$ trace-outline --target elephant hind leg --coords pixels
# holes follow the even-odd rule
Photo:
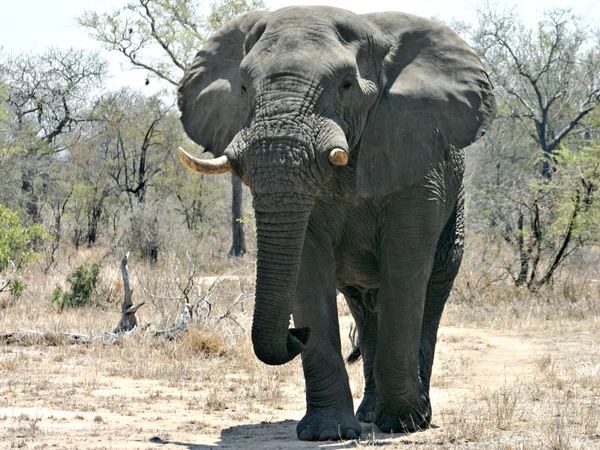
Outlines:
[[[375,309],[376,305],[377,289],[364,290],[351,286],[341,289],[346,299],[356,324],[358,335],[358,345],[347,358],[347,362],[353,362],[362,356],[365,385],[363,399],[357,410],[356,415],[357,419],[362,422],[372,422],[375,420],[376,386],[373,371],[375,357],[377,344],[377,314]]]
[[[453,285],[454,280],[458,273],[461,264],[463,253],[464,232],[463,225],[464,203],[462,194],[438,241],[432,273],[428,281],[422,326],[419,356],[419,376],[426,393],[429,394],[430,381],[439,325],[443,310]]]

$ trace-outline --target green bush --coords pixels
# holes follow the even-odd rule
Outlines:
[[[10,280],[10,284],[9,286],[11,295],[16,299],[19,299],[22,295],[24,291],[27,286],[24,282],[21,281],[16,279],[12,279],[14,280]]]
[[[28,227],[24,227],[18,213],[10,210],[4,206],[0,204],[0,292],[9,291],[13,297],[19,298],[22,294],[26,284],[14,278],[25,263],[39,258],[39,254],[34,251],[34,245],[42,243],[50,239],[50,237],[43,226],[38,224]]]
[[[96,263],[89,264],[84,263],[73,270],[67,278],[67,282],[71,285],[71,292],[64,292],[60,286],[56,287],[51,296],[51,302],[58,304],[61,310],[65,308],[69,308],[86,306],[94,304],[97,282],[100,269],[100,265]]]

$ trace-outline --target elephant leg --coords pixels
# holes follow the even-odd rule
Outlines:
[[[365,383],[363,399],[356,412],[356,418],[362,422],[375,422],[376,385],[373,370],[377,345],[377,313],[375,309],[377,293],[377,289],[362,291],[352,286],[341,289],[346,299],[356,324],[358,335],[358,344],[363,361],[363,368]]]
[[[234,174],[231,174],[232,190],[232,208],[231,212],[232,222],[232,245],[229,252],[229,256],[233,256],[238,257],[243,256],[246,252],[245,233],[242,219],[243,217],[242,209],[243,197],[243,187],[242,180]]]
[[[415,210],[413,203],[420,200],[409,200],[408,204],[392,205],[398,213],[390,212],[380,243],[380,260],[381,282],[377,298],[378,318],[377,347],[374,368],[374,376],[377,389],[377,399],[375,411],[376,423],[382,432],[401,432],[414,431],[428,426],[431,416],[431,408],[427,391],[420,381],[419,370],[420,343],[427,286],[433,265],[436,246],[440,235],[439,220],[441,206],[432,202],[420,201],[421,209]]]
[[[354,415],[352,397],[342,355],[337,310],[335,280],[335,263],[331,244],[326,238],[316,239],[307,232],[304,247],[293,311],[294,323],[296,327],[311,327],[311,335],[308,347],[302,354],[302,361],[306,384],[307,412],[296,428],[299,439],[308,440],[354,439],[361,435],[362,428]]]
[[[461,264],[463,253],[464,232],[463,225],[464,203],[462,194],[441,235],[437,245],[433,269],[428,283],[421,336],[419,359],[419,369],[421,382],[426,392],[429,393],[430,381],[439,325],[442,313]]]

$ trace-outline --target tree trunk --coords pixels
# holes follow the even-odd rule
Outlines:
[[[229,254],[230,256],[239,257],[243,256],[246,252],[245,234],[244,232],[242,206],[243,200],[243,187],[241,179],[232,173],[231,177],[232,187],[232,237],[233,239]]]
[[[519,253],[520,265],[520,269],[519,274],[515,282],[517,286],[524,284],[526,282],[529,269],[529,254],[528,249],[525,248],[524,235],[524,218],[523,213],[519,213],[517,229],[517,235],[516,239]]]
[[[91,245],[95,243],[97,239],[98,226],[102,213],[102,205],[103,201],[102,200],[97,204],[93,205],[90,211],[88,211],[88,218],[87,243],[87,247],[91,247]]]
[[[32,171],[27,167],[22,174],[22,178],[21,189],[23,194],[24,200],[24,208],[30,223],[39,223],[39,213],[38,200],[35,195],[34,191],[33,182],[33,176]]]

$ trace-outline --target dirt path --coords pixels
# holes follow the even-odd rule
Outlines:
[[[80,358],[61,355],[61,348],[9,348],[0,349],[0,377],[9,380],[0,384],[0,448],[38,448],[44,445],[54,448],[117,449],[255,449],[356,448],[377,441],[377,446],[396,445],[426,441],[434,448],[444,440],[444,422],[458,409],[469,403],[478,401],[484,391],[498,389],[521,380],[530,380],[553,343],[551,337],[517,332],[444,327],[440,331],[440,341],[434,369],[432,396],[436,428],[411,436],[390,437],[376,432],[365,423],[362,443],[305,443],[297,441],[295,435],[296,422],[303,416],[303,387],[296,384],[299,379],[284,381],[285,403],[274,406],[257,401],[252,406],[231,404],[217,398],[218,392],[203,392],[209,386],[113,376]],[[202,409],[196,405],[202,401],[210,404]]]

